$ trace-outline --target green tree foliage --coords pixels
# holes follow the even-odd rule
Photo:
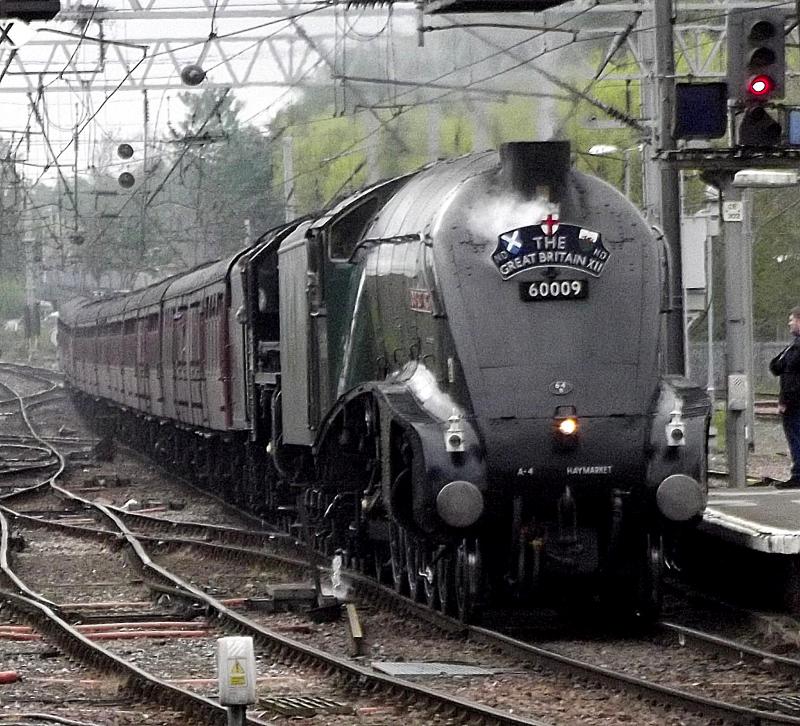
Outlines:
[[[173,130],[171,142],[158,151],[149,145],[146,160],[142,143],[134,144],[135,152],[132,162],[121,165],[115,153],[116,143],[108,143],[104,160],[90,177],[81,177],[78,190],[80,223],[75,227],[72,213],[67,206],[63,221],[68,230],[72,225],[83,245],[71,245],[69,252],[80,257],[83,266],[98,287],[111,271],[115,273],[114,286],[131,287],[230,253],[244,246],[248,232],[251,240],[281,220],[283,209],[271,196],[271,144],[258,129],[244,125],[239,119],[240,105],[230,93],[207,91],[182,94],[187,116]],[[117,178],[122,168],[135,175],[135,186],[123,190]]]
[[[387,115],[384,120],[385,124],[380,133],[380,164],[379,177],[388,178],[412,171],[421,167],[430,160],[427,144],[423,144],[422,140],[428,137],[430,107],[421,106],[407,109],[400,115],[392,118]],[[405,141],[405,150],[399,150],[396,137]],[[389,133],[390,127],[394,133]]]
[[[602,178],[622,191],[630,190],[630,199],[639,205],[643,202],[642,181],[642,155],[649,152],[647,133],[639,130],[632,124],[610,116],[602,108],[586,99],[575,98],[559,103],[559,115],[561,119],[558,136],[571,140],[576,168]],[[596,100],[605,107],[614,109],[635,123],[641,115],[641,90],[638,82],[623,80],[603,80],[581,86],[582,81],[575,79],[570,83],[577,88],[586,89],[586,96]],[[624,76],[630,60],[623,53],[618,60],[614,71]],[[592,56],[598,66],[602,58],[599,49]]]
[[[23,232],[21,225],[21,212],[26,202],[23,189],[16,170],[9,145],[3,142],[0,146],[0,268],[5,274],[22,272],[24,258],[22,242]]]
[[[332,105],[326,112],[307,117],[303,100],[292,106],[291,113],[280,114],[271,125],[275,138],[292,137],[294,198],[299,212],[304,213],[321,208],[338,196],[362,187],[367,177],[365,148],[368,142],[377,146],[378,178],[387,178],[416,170],[432,159],[430,149],[438,147],[438,156],[446,158],[456,157],[475,150],[478,118],[465,104],[453,104],[440,109],[424,105],[393,115],[383,112],[378,121],[364,113],[346,117],[336,117]],[[529,99],[518,99],[506,105],[490,106],[487,110],[489,139],[494,146],[506,141],[530,138],[537,119]],[[284,173],[282,161],[276,155],[274,187],[282,190]],[[430,143],[432,120],[438,125],[438,143]],[[318,100],[311,100],[308,109],[318,110]]]
[[[24,312],[25,303],[24,282],[20,274],[6,273],[0,276],[0,320],[12,318],[21,318]]]
[[[758,191],[754,196],[754,252],[753,267],[754,289],[754,334],[758,340],[783,340],[787,335],[786,322],[790,308],[800,305],[800,245],[797,231],[800,226],[800,197],[796,188]]]
[[[272,168],[272,145],[258,129],[243,125],[239,118],[241,107],[232,94],[219,91],[206,91],[200,94],[186,93],[180,97],[187,108],[187,117],[176,136],[179,172],[172,184],[184,187],[175,194],[179,204],[186,204],[195,211],[194,227],[203,247],[218,254],[228,254],[243,245],[247,222],[255,237],[280,221],[282,207],[271,194]]]
[[[79,252],[93,277],[114,270],[131,280],[143,269],[157,277],[230,252],[242,246],[249,219],[252,239],[284,219],[283,144],[291,136],[293,201],[299,214],[315,211],[363,185],[368,178],[367,149],[378,165],[375,177],[386,178],[415,170],[437,155],[450,157],[513,140],[557,138],[570,139],[577,168],[601,177],[642,203],[642,159],[653,152],[645,131],[613,119],[596,104],[540,82],[532,67],[521,67],[517,75],[502,78],[505,88],[531,88],[530,77],[537,78],[536,90],[571,97],[560,101],[511,94],[504,100],[424,88],[412,89],[363,84],[346,89],[331,80],[328,68],[307,79],[309,85],[261,131],[242,123],[235,95],[214,90],[183,93],[186,115],[175,127],[171,143],[149,153],[145,170],[141,145],[128,167],[138,180],[131,190],[121,190],[117,182],[120,165],[110,141],[106,161],[93,176],[80,179],[78,190],[81,248],[64,244],[63,257]],[[800,258],[794,232],[800,221],[797,189],[755,195],[755,332],[762,339],[784,338],[786,310],[800,302],[797,284]],[[442,84],[469,86],[472,77],[451,75],[454,69],[474,61],[475,43],[443,44],[443,52],[419,51],[414,37],[393,37],[391,75],[374,43],[348,48],[345,72],[353,76],[390,76],[400,79],[443,79]],[[586,80],[602,65],[608,45],[580,46],[584,68],[556,69],[560,80],[635,120],[641,118],[641,90],[637,81],[638,70],[624,44],[609,61],[601,81]],[[0,262],[4,271],[22,270],[19,191],[9,181],[11,172],[0,164]],[[689,53],[696,66],[715,46],[711,35],[700,33],[694,46],[677,48],[677,72],[686,71]],[[53,190],[37,190],[35,204],[43,209],[61,209],[62,226],[69,232],[74,219],[67,203]],[[689,213],[708,204],[704,183],[695,175],[683,186]],[[587,153],[599,144],[607,147],[601,155]],[[45,239],[49,233],[41,228],[36,234]],[[725,316],[716,315],[720,327]]]
[[[472,151],[474,147],[474,124],[464,112],[464,107],[455,107],[443,116],[439,125],[440,145],[443,155],[448,158],[456,157]]]
[[[277,115],[270,126],[273,139],[286,135],[293,138],[294,194],[299,212],[307,212],[331,201],[326,195],[330,190],[352,191],[363,182],[366,144],[375,144],[381,178],[415,170],[434,156],[452,157],[476,150],[478,145],[496,147],[505,141],[535,139],[553,137],[570,139],[578,169],[600,176],[621,190],[629,189],[632,201],[642,203],[642,155],[649,153],[647,132],[610,117],[596,104],[577,97],[556,103],[545,98],[510,95],[505,101],[476,100],[468,94],[444,93],[416,89],[412,91],[387,90],[379,85],[358,85],[359,102],[344,122],[340,101],[329,81],[329,86],[306,91],[290,106]],[[563,81],[634,120],[641,116],[640,88],[638,82],[623,79],[638,74],[632,56],[620,49],[611,61],[614,76],[623,80],[606,80],[588,84],[575,69],[573,78],[561,73]],[[413,39],[397,40],[393,76],[400,78],[449,78],[455,60],[447,54],[427,54],[423,72],[418,66],[420,51],[413,46]],[[348,74],[375,76],[375,53],[359,49],[347,55]],[[592,60],[586,68],[598,68],[608,46],[599,44],[588,51]],[[283,164],[276,158],[274,188],[283,188]],[[570,94],[563,88],[557,88],[541,83],[536,90],[563,96]],[[599,145],[616,148],[601,155],[589,155],[588,150]],[[524,88],[533,69],[524,69],[517,85]],[[374,103],[381,125],[363,108]],[[329,72],[325,70],[316,79],[322,87]],[[431,142],[432,128],[438,128],[438,138]],[[697,52],[708,53],[704,45]],[[345,154],[350,162],[341,161]]]
[[[66,254],[80,259],[81,266],[88,274],[96,287],[104,286],[102,280],[104,273],[115,272],[124,278],[123,287],[132,287],[136,273],[142,270],[145,251],[142,246],[140,206],[137,202],[136,191],[122,190],[115,176],[96,171],[92,176],[80,178],[77,189],[78,211],[77,216],[71,206],[62,206],[61,232],[67,246]],[[138,179],[142,173],[135,168],[134,173]]]
[[[307,211],[320,209],[344,192],[362,186],[366,178],[365,165],[366,159],[360,143],[364,132],[358,120],[352,117],[332,117],[321,116],[308,123],[291,130],[291,144],[293,152],[293,178],[287,181],[293,186],[295,207]],[[325,165],[326,173],[319,173],[321,163]]]
[[[532,102],[529,98],[511,97],[504,103],[496,103],[491,105],[488,110],[490,140],[493,148],[496,148],[505,141],[531,139],[536,138],[536,113]]]

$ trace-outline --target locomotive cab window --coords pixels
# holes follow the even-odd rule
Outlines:
[[[361,240],[365,229],[374,216],[378,208],[380,199],[377,195],[363,201],[332,224],[328,232],[328,248],[329,258],[334,261],[349,261]]]

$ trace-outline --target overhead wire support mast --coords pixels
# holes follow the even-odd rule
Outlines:
[[[676,168],[659,160],[658,177],[659,199],[658,218],[671,254],[671,268],[668,283],[668,308],[666,312],[667,347],[665,365],[667,372],[680,375],[685,374],[685,356],[681,257],[679,172]],[[675,99],[675,67],[673,37],[674,16],[672,0],[655,0],[653,4],[656,84],[657,94],[657,127],[653,129],[657,136],[657,146],[663,152],[669,152],[677,148],[672,133]]]

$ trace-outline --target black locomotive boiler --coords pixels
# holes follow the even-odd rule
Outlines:
[[[666,254],[635,207],[606,183],[571,169],[567,142],[519,143],[426,167],[356,193],[325,212],[288,223],[226,260],[207,265],[126,295],[71,303],[62,311],[59,338],[61,362],[69,384],[93,414],[112,418],[118,434],[239,504],[292,529],[304,516],[317,548],[330,554],[340,549],[349,561],[431,605],[470,618],[492,592],[531,598],[568,588],[612,594],[625,608],[651,614],[658,609],[666,546],[701,517],[706,497],[706,437],[711,407],[704,391],[662,370]]]

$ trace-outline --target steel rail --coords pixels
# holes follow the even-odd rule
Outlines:
[[[655,625],[666,634],[674,634],[682,645],[684,641],[692,641],[712,652],[735,656],[741,660],[769,667],[769,669],[779,671],[786,674],[796,676],[800,675],[800,660],[781,655],[726,638],[668,621],[660,621]]]
[[[65,498],[79,502],[88,508],[93,507],[110,519],[135,554],[137,562],[146,571],[151,572],[180,592],[185,592],[187,599],[200,601],[216,612],[219,619],[224,621],[235,631],[248,631],[269,649],[303,661],[313,662],[319,667],[340,672],[353,681],[361,683],[367,681],[394,694],[399,691],[412,692],[416,697],[452,712],[459,712],[467,718],[478,718],[487,722],[512,725],[545,726],[543,722],[513,716],[492,708],[473,703],[375,672],[295,641],[260,626],[249,619],[233,611],[220,602],[152,562],[138,539],[122,521],[122,517],[131,517],[130,513],[122,512],[118,514],[107,507],[83,498],[56,484],[57,473],[47,482],[53,491]],[[200,530],[206,534],[211,530],[229,535],[237,530],[216,526],[208,527],[201,524]],[[32,433],[39,439],[25,414],[21,399],[20,407]],[[171,521],[167,524],[171,528],[180,527],[184,524]],[[41,526],[46,523],[36,518],[29,519]],[[52,523],[65,528],[74,526],[64,523]],[[152,524],[154,520],[160,524],[160,520],[149,517],[145,520]],[[197,531],[197,525],[188,525],[192,531]],[[264,534],[256,533],[259,540],[263,541]],[[281,540],[284,544],[289,537],[281,536]],[[25,586],[17,578],[14,584]],[[141,515],[134,515],[134,519],[141,521]],[[17,516],[25,516],[20,513],[14,512]]]
[[[51,482],[52,489],[65,497],[95,508],[113,522],[117,530],[114,536],[120,537],[135,555],[135,562],[156,588],[161,581],[175,594],[204,605],[209,612],[215,613],[217,620],[227,630],[249,634],[267,650],[290,660],[314,666],[328,673],[338,673],[347,680],[362,687],[366,684],[394,695],[402,692],[413,696],[418,702],[427,702],[432,709],[460,715],[463,719],[478,719],[483,723],[499,724],[503,726],[551,726],[545,722],[508,714],[496,709],[433,690],[424,686],[376,672],[359,664],[343,659],[270,630],[229,608],[221,602],[152,561],[137,536],[132,533],[119,516],[107,506],[89,501]],[[64,523],[53,523],[33,518],[28,518],[39,525],[52,525],[66,528],[74,526]],[[250,556],[259,554],[247,549],[246,554]],[[104,529],[101,535],[109,536]],[[17,516],[26,516],[15,512]],[[84,529],[88,533],[94,530]]]
[[[391,605],[392,609],[426,621],[448,633],[459,633],[526,660],[551,668],[595,679],[618,688],[622,684],[662,703],[692,711],[699,711],[708,717],[744,719],[762,726],[800,724],[799,718],[727,703],[697,695],[589,664],[484,628],[466,625],[457,620],[409,599],[359,573],[346,571],[345,575],[351,588],[360,597]],[[664,621],[658,625],[666,631],[693,640],[713,649],[739,656],[746,656],[754,662],[766,663],[794,675],[800,674],[800,662],[732,641]],[[232,555],[266,560],[303,568],[314,567],[309,561],[232,545],[225,545],[179,537],[162,538],[136,537],[148,541],[184,544],[228,557]],[[211,598],[175,577],[169,590],[175,595],[184,594],[188,599],[207,603]],[[81,528],[66,523],[52,522],[53,526],[74,529]],[[164,580],[164,573],[155,565],[155,574]],[[41,525],[43,520],[33,520]]]
[[[347,569],[346,576],[351,590],[372,603],[386,605],[390,603],[395,612],[402,612],[427,622],[448,633],[467,634],[467,626],[460,621],[429,608],[422,604],[401,596],[367,576]],[[224,544],[171,534],[161,534],[157,536],[137,534],[136,538],[141,541],[166,544],[177,544],[239,557],[305,569],[317,567],[328,573],[330,568],[308,561],[308,549],[297,543],[292,553],[297,556],[261,549],[255,549],[235,544]],[[0,511],[29,524],[34,527],[62,529],[80,536],[84,533],[98,537],[106,536],[118,540],[121,534],[107,529],[97,529],[90,526],[37,517],[0,505]],[[273,541],[281,550],[285,549],[285,543]]]
[[[142,697],[208,719],[208,723],[223,725],[228,723],[228,710],[214,701],[161,679],[126,661],[92,640],[64,620],[52,609],[38,600],[8,591],[0,591],[0,598],[5,606],[26,614],[28,621],[33,621],[35,629],[57,644],[64,651],[89,666],[125,679],[125,688]],[[255,726],[268,726],[267,722],[253,717],[246,717],[246,723]]]
[[[139,540],[132,534],[121,520],[104,505],[94,505],[114,521],[146,570],[167,581],[174,587],[185,592],[188,599],[197,600],[216,613],[217,618],[233,630],[248,633],[270,650],[302,662],[307,662],[328,672],[337,672],[355,683],[369,683],[376,688],[384,689],[390,693],[406,692],[436,708],[459,713],[466,719],[481,718],[483,722],[514,726],[547,726],[542,721],[515,716],[490,707],[445,694],[417,684],[375,672],[356,663],[340,658],[267,629],[243,615],[232,610],[216,599],[153,562],[144,550]]]
[[[409,599],[359,573],[346,571],[345,575],[351,588],[360,597],[391,604],[393,612],[399,611],[424,620],[448,633],[459,633],[524,659],[571,673],[591,677],[614,686],[623,684],[660,701],[689,710],[698,710],[708,717],[745,719],[763,726],[776,725],[800,724],[799,718],[727,703],[672,688],[589,664],[484,628],[466,625],[457,620]],[[666,632],[698,643],[717,652],[724,652],[796,676],[800,671],[800,661],[758,649],[744,644],[673,623],[661,622],[656,625]],[[306,559],[289,558],[284,555],[235,546],[175,536],[167,538],[135,537],[140,540],[187,545],[226,557],[235,556],[261,559],[306,569],[315,566]],[[206,595],[176,578],[170,591],[176,594],[184,593],[193,600],[205,601]],[[73,530],[81,527],[58,522],[48,523]],[[34,519],[39,525],[46,524],[42,520]]]
[[[273,523],[267,521],[260,517],[237,506],[215,493],[203,488],[181,473],[158,461],[152,455],[120,443],[121,448],[125,450],[129,455],[141,461],[163,473],[171,479],[183,484],[188,488],[201,494],[205,497],[217,502],[227,511],[234,513],[243,519],[252,522],[261,527],[268,527],[275,531],[276,535],[288,537],[290,536]]]
[[[284,532],[265,530],[255,530],[239,529],[230,526],[186,521],[157,517],[126,510],[110,505],[106,505],[110,511],[133,526],[141,527],[160,532],[181,532],[188,536],[213,536],[229,542],[265,544],[276,542],[295,543],[296,539]]]
[[[64,377],[64,373],[58,370],[48,368],[44,368],[40,366],[33,366],[29,364],[17,363],[9,361],[0,361],[0,368],[10,368],[16,370],[20,370],[24,372],[28,372],[46,377],[50,377],[62,380]]]
[[[50,483],[53,483],[63,472],[66,467],[66,456],[49,443],[41,436],[37,432],[28,416],[27,409],[32,403],[26,400],[7,384],[3,383],[1,385],[11,392],[16,398],[16,403],[18,407],[22,418],[31,435],[32,439],[39,443],[43,447],[52,452],[57,459],[57,470],[49,477],[32,486],[23,488],[17,491],[6,494],[0,495],[0,500],[4,500],[37,492],[42,488]]]
[[[58,460],[53,460],[49,461],[33,462],[27,465],[21,465],[10,468],[0,467],[0,477],[9,476],[13,476],[27,472],[38,471],[50,468],[58,464]]]
[[[38,398],[49,395],[63,388],[62,380],[52,380],[52,377],[46,377],[43,370],[31,367],[14,364],[0,363],[0,370],[9,371],[21,378],[45,383],[48,387],[44,390],[22,396],[18,396],[11,386],[4,383],[0,385],[10,390],[15,396],[9,399],[0,399],[0,406],[12,403],[16,403],[18,398],[29,400],[35,400]]]
[[[622,684],[633,690],[657,701],[689,711],[698,712],[709,718],[732,719],[740,724],[745,718],[748,723],[760,726],[800,726],[800,718],[723,702],[710,698],[689,693],[680,689],[669,687],[572,658],[478,626],[468,626],[469,638],[495,647],[546,667],[559,669],[571,674],[589,678],[616,687]]]
[[[9,526],[5,515],[6,507],[0,513],[0,568],[6,578],[12,582],[22,595],[8,591],[0,591],[0,598],[9,606],[14,605],[15,610],[24,612],[36,622],[36,629],[44,633],[67,652],[77,657],[83,662],[106,671],[110,671],[125,678],[127,687],[150,698],[155,694],[157,702],[170,706],[179,703],[184,711],[200,713],[214,723],[227,724],[227,709],[212,700],[163,680],[126,661],[94,642],[63,619],[60,606],[27,587],[13,571],[8,562]],[[96,538],[111,538],[122,544],[119,532],[95,531],[91,534]],[[26,519],[32,525],[43,525],[42,521],[12,511],[13,516]],[[265,721],[248,717],[247,723],[256,726],[267,726]],[[61,523],[49,523],[50,527]],[[84,529],[83,536],[89,531]]]
[[[469,626],[465,629],[472,638],[535,662],[585,676],[616,686],[622,683],[639,692],[663,702],[689,710],[697,710],[710,717],[746,719],[764,726],[771,724],[800,725],[800,718],[760,710],[723,702],[589,664],[477,626]],[[141,565],[185,594],[188,599],[200,601],[217,612],[217,616],[239,629],[246,629],[273,648],[298,651],[322,664],[352,673],[356,670],[359,678],[368,678],[392,689],[399,685],[390,683],[393,679],[380,675],[265,629],[152,562],[145,552],[139,540],[123,523],[122,518],[133,518],[151,525],[173,529],[184,528],[197,532],[198,524],[170,521],[165,525],[161,519],[120,511],[85,500],[55,485],[54,478],[49,481],[54,489],[96,508],[111,519],[136,554]],[[754,659],[769,660],[787,668],[796,668],[791,659],[778,657],[728,640],[726,647],[729,652],[746,653]],[[435,615],[440,622],[453,621],[449,617],[433,611],[374,583],[376,587],[387,590],[395,601],[405,601],[403,606]],[[686,628],[665,624],[670,629],[704,643],[721,645],[726,641]],[[415,685],[422,697],[441,699],[443,695]],[[199,525],[201,531],[236,532],[231,528]],[[526,720],[502,720],[498,723],[537,723]],[[508,718],[504,713],[491,709],[493,718]],[[197,546],[214,546],[207,543],[196,542]],[[348,572],[350,579],[362,578]],[[478,707],[464,702],[460,706]],[[248,550],[247,555],[259,554]],[[400,682],[404,689],[408,684]]]
[[[72,444],[81,445],[94,445],[99,442],[98,438],[91,437],[69,436],[43,436],[47,441],[56,444],[64,444],[68,445]],[[0,433],[0,447],[4,447],[13,443],[34,440],[32,436],[24,434],[16,434]]]
[[[50,607],[58,607],[54,602],[44,597],[43,595],[32,590],[14,573],[8,561],[8,557],[10,538],[10,530],[7,519],[4,513],[0,510],[0,570],[3,574],[17,589],[28,597]]]

